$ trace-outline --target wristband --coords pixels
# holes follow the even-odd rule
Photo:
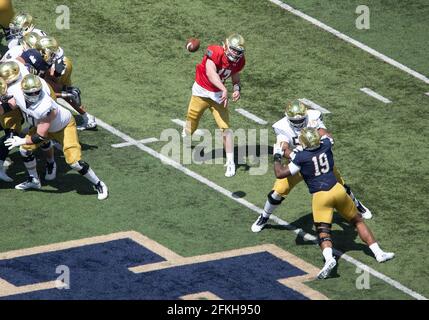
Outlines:
[[[234,84],[233,89],[233,91],[239,91],[240,93],[241,89],[241,86],[238,84]]]

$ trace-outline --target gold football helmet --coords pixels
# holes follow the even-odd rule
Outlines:
[[[16,81],[20,76],[20,69],[18,63],[14,61],[6,61],[8,62],[1,63],[0,66],[0,77],[5,80],[6,84],[10,84]]]
[[[302,102],[298,100],[294,100],[286,107],[285,114],[287,116],[288,120],[291,125],[292,126],[297,129],[301,129],[306,126],[308,117],[307,114],[307,108]]]
[[[303,129],[302,130],[299,137],[299,141],[303,148],[308,150],[312,150],[318,148],[320,145],[320,136],[318,130],[315,128],[313,128],[308,127]]]
[[[31,74],[29,74],[25,76],[21,82],[21,88],[24,94],[25,99],[30,102],[33,103],[37,102],[41,96],[43,87],[42,83],[39,77],[35,75]]]
[[[52,65],[57,55],[57,53],[59,49],[59,45],[56,39],[50,36],[43,36],[38,40],[36,44],[36,48],[41,54],[44,60],[50,65]]]
[[[244,56],[245,48],[245,41],[243,37],[239,34],[236,33],[231,35],[226,39],[224,46],[225,48],[225,53],[228,59],[232,62],[237,62]]]
[[[34,27],[33,21],[33,17],[29,14],[25,13],[21,13],[16,15],[15,16],[12,20],[9,26],[10,30],[12,36],[20,39],[26,34],[33,31]]]
[[[8,86],[7,85],[6,81],[2,78],[0,78],[0,96],[2,97],[6,95],[7,93]]]
[[[34,49],[36,46],[37,41],[39,41],[40,37],[37,33],[33,32],[30,32],[25,35],[24,36],[22,40],[22,44],[24,48],[24,51],[31,49]]]

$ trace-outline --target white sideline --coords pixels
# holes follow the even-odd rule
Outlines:
[[[112,144],[111,147],[116,148],[120,148],[134,145],[133,143],[129,142],[122,142],[124,143]],[[143,139],[138,141],[143,144],[147,144],[159,141],[159,139],[152,137],[154,138]]]
[[[234,110],[236,110],[236,111],[245,117],[246,117],[251,120],[257,123],[262,125],[266,125],[268,122],[249,112],[244,109],[239,108]]]
[[[376,92],[368,88],[362,88],[359,90],[374,98],[382,102],[388,104],[386,103],[391,103],[391,100],[388,99],[382,96]]]
[[[258,214],[262,213],[262,209],[244,199],[234,197],[233,193],[202,176],[188,169],[182,165],[150,148],[97,118],[96,120],[99,126],[119,137],[125,141],[133,144],[143,151],[160,160],[165,164],[169,165],[193,178],[233,200],[239,203]],[[406,287],[397,281],[377,271],[342,252],[335,250],[335,254],[347,261],[364,270],[390,285],[418,300],[427,300],[427,298],[412,290]],[[271,215],[270,219],[292,231],[306,240],[316,242],[316,238],[312,235],[305,233],[302,229],[298,229],[287,222],[273,215]]]
[[[301,98],[303,99],[299,99],[299,101],[313,109],[318,110],[322,113],[324,114],[328,114],[331,113],[330,111],[325,108],[324,108],[310,100],[305,98]]]
[[[183,128],[184,128],[186,123],[185,122],[185,121],[178,119],[171,119],[172,122],[182,127]],[[197,129],[194,133],[194,135],[200,136],[204,136],[204,131],[199,129]]]
[[[428,96],[429,96],[429,92],[424,93]]]
[[[355,46],[363,50],[381,60],[409,74],[418,79],[423,81],[429,85],[429,78],[408,67],[381,53],[358,41],[344,34],[333,28],[310,16],[300,11],[295,9],[289,5],[279,0],[268,0],[295,15],[304,19],[309,22],[326,31],[345,41],[350,43]]]

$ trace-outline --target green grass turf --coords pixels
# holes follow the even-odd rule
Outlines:
[[[167,2],[147,1],[100,1],[88,3],[83,1],[46,1],[39,3],[24,1],[16,5],[34,14],[41,28],[56,36],[74,63],[73,82],[82,88],[84,101],[90,112],[136,139],[159,137],[164,128],[177,128],[170,119],[184,117],[189,99],[195,65],[201,59],[202,51],[192,55],[184,50],[185,40],[191,36],[199,37],[204,45],[220,42],[229,31],[239,30],[247,40],[247,66],[242,76],[244,99],[231,107],[233,128],[270,128],[254,124],[232,110],[241,106],[272,123],[281,117],[286,101],[298,97],[306,97],[326,107],[333,113],[324,120],[336,138],[336,163],[356,193],[374,212],[375,218],[368,223],[383,247],[398,254],[394,261],[380,265],[369,255],[353,230],[338,219],[334,234],[336,247],[422,294],[428,296],[426,244],[424,240],[429,201],[425,195],[428,190],[426,175],[428,170],[426,138],[429,100],[423,93],[429,91],[425,84],[265,1],[222,1],[214,8],[211,1],[188,1]],[[101,129],[80,134],[84,149],[84,157],[110,186],[111,196],[107,202],[100,202],[83,179],[63,166],[57,182],[40,192],[19,193],[6,184],[0,185],[4,208],[0,214],[0,252],[131,229],[144,234],[182,255],[189,256],[272,242],[320,268],[322,261],[318,247],[303,243],[290,232],[274,226],[257,235],[249,232],[256,214],[174,169],[168,167],[134,147],[113,150],[109,144],[123,142]],[[355,267],[342,261],[332,279],[309,284],[332,299],[401,299],[409,296],[371,277],[371,290],[357,291]],[[235,179],[225,179],[223,165],[194,165],[190,168],[231,191],[243,194],[247,200],[261,207],[274,180],[271,169],[263,176],[250,176],[245,166],[241,166]],[[311,233],[310,198],[304,185],[300,183],[275,214]],[[64,3],[71,8],[71,30],[55,30],[55,6]],[[364,85],[393,100],[392,104],[385,105],[358,91]],[[15,153],[16,166],[12,168],[17,180],[23,179],[23,167]],[[215,129],[213,121],[208,113],[201,122],[201,127]],[[160,151],[163,143],[156,143],[150,146]]]
[[[364,2],[357,0],[335,1],[311,0],[285,0],[284,2],[357,40],[421,73],[427,75],[429,70],[429,63],[427,59],[427,44],[429,40],[429,35],[427,31],[429,27],[429,23],[426,17],[429,15],[429,3],[424,0],[414,0],[401,2],[392,0],[375,0]],[[370,11],[370,29],[357,29],[355,22],[360,13],[355,13],[358,5],[367,5]]]

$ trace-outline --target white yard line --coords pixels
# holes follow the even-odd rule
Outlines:
[[[264,125],[268,124],[268,122],[249,112],[244,109],[239,108],[235,110],[245,117],[246,117],[251,120],[259,124]]]
[[[268,0],[295,15],[302,18],[311,23],[324,30],[349,43],[363,50],[381,60],[411,75],[416,78],[425,82],[425,83],[429,84],[429,78],[426,76],[396,61],[360,42],[344,34],[333,28],[310,16],[300,11],[295,9],[289,5],[279,0]]]
[[[388,104],[386,103],[391,103],[391,100],[388,99],[382,96],[376,92],[368,88],[362,88],[359,90],[374,98],[382,102]]]
[[[134,143],[128,142],[124,142],[122,143],[114,144],[110,145],[114,148],[119,148],[126,147],[134,145]],[[159,141],[159,139],[152,137],[154,138],[143,139],[138,141],[143,144],[147,144]]]
[[[171,119],[172,122],[182,127],[182,128],[185,127],[185,121],[178,119]],[[204,131],[199,129],[197,129],[194,133],[194,135],[200,136],[204,136]]]
[[[165,164],[169,165],[174,168],[195,179],[231,199],[232,200],[237,202],[258,214],[262,213],[262,209],[244,199],[234,197],[232,192],[220,186],[208,179],[190,170],[179,163],[163,155],[134,139],[129,136],[97,118],[96,120],[99,126],[119,137],[125,141],[133,144],[143,151],[160,160]],[[397,281],[377,271],[342,252],[336,250],[336,254],[345,260],[359,268],[366,271],[375,277],[381,280],[416,299],[423,300],[428,300],[424,296],[406,287]],[[283,226],[305,239],[316,243],[316,237],[305,232],[301,229],[298,229],[287,222],[273,215],[271,215],[270,219]]]
[[[299,100],[299,101],[313,109],[318,110],[322,113],[324,114],[328,114],[331,113],[330,111],[323,107],[322,107],[319,105],[308,99],[304,98],[300,99]]]

